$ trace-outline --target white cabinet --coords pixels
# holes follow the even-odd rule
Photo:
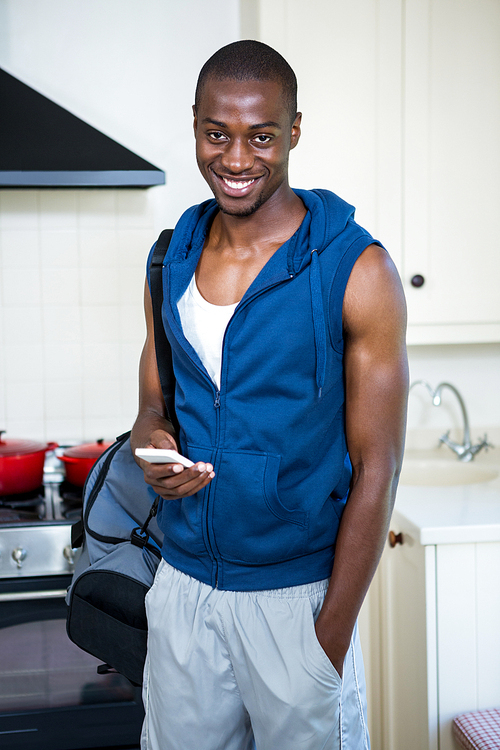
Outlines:
[[[244,7],[254,6],[259,37],[282,52],[297,72],[299,84],[299,107],[303,112],[303,136],[290,158],[291,178],[294,187],[327,187],[358,207],[357,219],[384,242],[399,267],[408,300],[409,316],[408,343],[466,343],[500,341],[500,31],[500,3],[495,0],[316,0],[278,0],[247,2]],[[410,281],[419,274],[425,279],[422,287],[414,287]]]
[[[391,525],[395,532],[403,532],[403,544],[385,550],[379,572],[382,636],[381,680],[382,750],[456,750],[451,734],[452,718],[461,712],[500,705],[500,539],[498,522],[500,517],[500,491],[485,487],[483,497],[475,498],[478,486],[465,488],[402,488]],[[456,504],[452,499],[457,491]],[[418,493],[422,504],[419,508]]]
[[[419,343],[500,340],[500,254],[497,249],[500,229],[500,3],[489,0],[405,0],[404,26],[403,173],[404,216],[402,273],[407,297],[410,323],[409,341]],[[422,287],[413,287],[411,281],[418,274],[426,280]]]

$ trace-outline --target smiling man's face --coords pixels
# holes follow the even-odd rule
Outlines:
[[[292,125],[280,84],[274,81],[258,81],[216,80],[210,77],[205,83],[194,121],[197,163],[203,176],[209,185],[222,212],[235,216],[250,216],[271,198],[278,201],[282,191],[288,190],[288,157],[290,149],[294,148],[300,136],[300,113]]]

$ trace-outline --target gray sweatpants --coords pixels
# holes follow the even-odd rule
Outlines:
[[[140,750],[251,750],[255,746],[259,750],[370,750],[367,728],[364,672],[358,635],[356,627],[344,665],[344,673],[341,679],[316,638],[314,623],[323,601],[328,581],[280,589],[249,592],[234,592],[215,589],[184,574],[162,561],[146,600],[149,634],[143,693],[146,714]]]

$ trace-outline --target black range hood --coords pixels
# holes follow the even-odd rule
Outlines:
[[[115,187],[128,188],[144,188],[165,183],[165,173],[161,170],[102,133],[0,68],[0,188],[97,188]]]

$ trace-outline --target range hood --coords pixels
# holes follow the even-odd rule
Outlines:
[[[118,143],[0,68],[0,188],[27,188],[62,187],[66,188],[99,187],[144,188],[165,183],[165,173],[161,170]]]

